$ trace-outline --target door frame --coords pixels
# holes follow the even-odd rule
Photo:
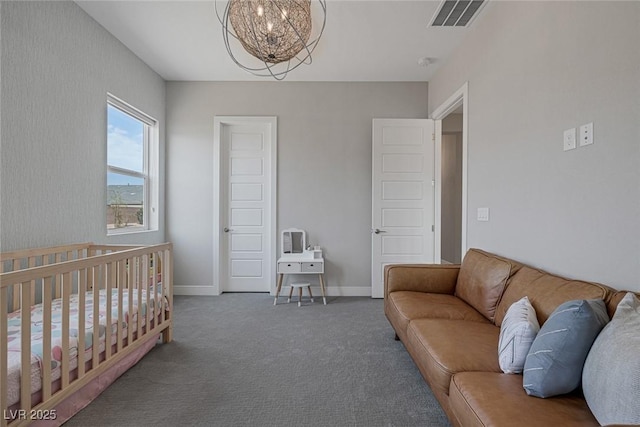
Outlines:
[[[268,257],[271,268],[271,281],[268,292],[273,292],[275,280],[275,274],[277,242],[277,116],[214,116],[213,172],[213,260],[212,264],[213,270],[213,295],[220,295],[222,291],[221,280],[225,279],[221,275],[220,263],[223,252],[221,234],[224,225],[220,223],[222,209],[226,209],[226,204],[221,204],[221,185],[223,181],[221,175],[221,148],[222,130],[224,126],[233,125],[248,125],[263,124],[268,126],[271,140],[270,154],[271,158],[270,165],[271,170],[269,181],[271,187],[270,210],[270,218],[268,238],[269,242],[265,246],[270,252]]]
[[[434,121],[435,137],[435,211],[434,215],[435,227],[434,245],[435,245],[434,257],[436,263],[441,263],[441,228],[442,164],[442,120],[461,105],[463,109],[462,138],[462,201],[461,248],[461,260],[467,252],[467,236],[468,214],[467,210],[468,180],[468,82],[466,82],[445,101],[432,112],[431,117]]]

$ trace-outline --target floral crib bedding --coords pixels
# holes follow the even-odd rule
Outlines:
[[[8,405],[10,406],[20,401],[21,355],[21,309],[8,315]],[[38,304],[31,307],[31,394],[42,390],[43,363],[43,304]],[[61,378],[62,344],[62,299],[57,299],[52,302],[51,319],[51,381]],[[79,295],[75,294],[70,297],[69,344],[70,372],[77,368],[78,343]],[[93,317],[94,299],[93,290],[85,293],[85,362],[92,359],[94,338],[93,329],[94,321]],[[127,328],[130,322],[134,332],[137,331],[138,289],[132,291],[133,318],[129,323],[129,292],[126,288],[123,293],[123,322],[121,326],[122,334],[125,338],[128,333]],[[99,335],[98,344],[100,355],[105,349],[105,338],[107,314],[107,292],[103,288],[99,293]],[[118,323],[118,289],[112,289],[111,302],[111,323],[110,327],[111,345],[116,344]],[[142,326],[146,324],[147,302],[147,291],[142,289]],[[152,286],[149,304],[150,313],[153,319],[155,302]],[[162,297],[164,308],[168,309],[168,302]],[[161,286],[157,285],[158,292],[161,296]]]

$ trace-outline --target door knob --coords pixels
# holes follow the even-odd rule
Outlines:
[[[226,227],[222,230],[226,233],[227,233],[231,231],[233,231],[227,227]]]
[[[374,234],[386,233],[386,231],[378,229],[377,227],[376,229],[372,230]]]

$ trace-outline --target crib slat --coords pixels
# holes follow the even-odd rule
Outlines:
[[[173,297],[173,285],[172,281],[173,261],[171,250],[168,249],[164,251],[165,257],[165,262],[163,268],[163,293],[168,300],[168,305],[167,310],[162,310],[166,320],[168,315],[169,323],[163,334],[163,342],[167,343],[172,341],[173,326],[172,321]]]
[[[123,335],[122,326],[124,321],[123,316],[123,294],[126,288],[125,277],[126,272],[125,269],[125,261],[123,260],[118,262],[118,296],[117,313],[118,317],[117,324],[117,333],[116,337],[117,343],[117,352],[122,351],[123,345]]]
[[[43,400],[48,399],[51,395],[51,340],[52,318],[52,281],[51,277],[48,277],[43,280],[43,381],[42,386]]]
[[[159,327],[162,322],[162,293],[160,288],[162,281],[162,252],[156,252],[154,255],[158,261],[157,263],[156,270],[153,274],[155,278],[155,282],[153,290],[153,295],[156,301],[154,307],[154,316]]]
[[[68,387],[69,383],[70,363],[70,300],[72,291],[71,274],[72,273],[68,272],[62,275],[61,285],[62,295],[62,354],[61,377],[62,390]]]
[[[31,301],[35,303],[36,299],[35,280],[33,280],[32,279],[30,288],[31,294]],[[31,268],[36,266],[36,257],[29,257],[28,260],[28,267]]]
[[[167,310],[169,309],[169,305],[168,290],[171,286],[168,274],[170,270],[168,263],[170,261],[167,255],[166,251],[162,251],[162,258],[163,261],[162,266],[161,276],[162,292],[162,317],[163,323],[168,319]]]
[[[147,334],[151,329],[151,318],[150,293],[149,278],[150,264],[150,260],[149,255],[144,254],[143,257],[143,283],[145,287],[146,293],[146,302],[145,300],[146,308],[146,320],[145,324]]]
[[[13,300],[12,311],[16,311],[21,308],[20,307],[20,288],[18,284],[13,285]],[[20,270],[21,268],[21,264],[19,259],[14,259],[13,264],[13,271]]]
[[[4,321],[0,327],[0,409],[4,415],[8,409],[8,389],[7,385],[8,379],[8,362],[7,358],[8,354],[8,323]],[[7,319],[8,315],[8,288],[0,288],[0,319]],[[0,427],[4,427],[8,424],[4,416],[0,418]]]
[[[100,339],[99,330],[99,287],[95,280],[96,274],[100,274],[99,273],[97,268],[92,268],[92,274],[94,278],[93,295],[93,324],[92,347],[92,368],[94,369],[98,367],[99,363],[99,343]]]
[[[94,277],[93,279],[93,274],[89,274],[89,270],[87,270],[87,290],[93,290],[94,282],[93,284]],[[88,251],[89,255],[91,251]]]
[[[134,277],[133,258],[130,258],[126,260],[128,267],[127,273],[128,279],[127,278],[128,288],[128,310],[127,333],[127,346],[130,346],[132,344],[133,330],[133,310],[134,292],[135,286],[134,281]]]
[[[19,284],[16,284],[12,286],[12,293],[13,297],[12,299],[11,310],[9,311],[13,312],[16,311],[20,309],[20,289]]]
[[[43,255],[41,260],[42,262],[42,264],[40,265],[45,266],[50,265],[51,262],[50,255]]]
[[[137,339],[141,338],[142,330],[142,325],[144,321],[142,310],[143,303],[142,296],[142,290],[143,284],[142,273],[143,269],[141,257],[136,257],[135,259],[137,283],[137,291],[138,295],[137,300]]]
[[[78,271],[78,372],[78,379],[81,379],[85,373],[85,341],[86,333],[85,329],[86,309],[86,294],[87,270],[83,269]]]
[[[157,314],[157,318],[159,323],[163,323],[164,319],[163,315],[164,307],[164,299],[162,289],[163,289],[162,278],[162,272],[164,260],[163,259],[163,255],[162,251],[157,253],[158,260],[157,283],[158,288],[157,291],[157,298],[158,302],[157,309],[158,310]]]
[[[20,407],[28,412],[31,408],[31,313],[30,309],[31,305],[29,285],[30,282],[24,282],[20,284],[21,290],[21,303],[24,308],[21,312],[21,366],[23,371],[21,377],[21,394]]]
[[[55,287],[55,298],[57,299],[61,297],[61,284],[60,280],[56,280]],[[57,253],[55,257],[55,261],[57,265],[58,264],[63,261],[62,260],[62,255],[61,253]]]
[[[116,285],[115,281],[116,277],[116,263],[109,263],[107,266],[106,292],[105,313],[106,313],[105,334],[105,360],[108,360],[111,356],[111,347],[112,325],[112,290]]]
[[[158,252],[153,254],[157,262],[153,264],[157,266],[156,267],[154,273],[154,298],[155,302],[154,307],[154,316],[157,327],[162,321],[162,296],[160,287],[161,277],[160,279],[162,264],[161,254],[162,253]]]
[[[150,318],[153,323],[151,324],[150,322],[147,332],[149,333],[155,330],[157,326],[157,320],[156,297],[156,277],[155,277],[157,265],[157,259],[156,254],[150,254],[150,264],[149,268],[150,274],[148,292],[149,296],[148,300],[147,309],[151,317]],[[153,324],[153,328],[151,328],[152,324]]]

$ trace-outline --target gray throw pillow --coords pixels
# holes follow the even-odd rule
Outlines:
[[[588,353],[596,337],[609,320],[605,305],[602,299],[596,300],[574,300],[563,303],[556,309],[542,326],[532,345],[525,361],[523,376],[523,386],[528,395],[544,398],[568,393],[574,390],[580,385],[584,363]]]
[[[627,293],[619,304],[611,321],[602,331],[595,341],[585,362],[582,379],[582,385],[585,398],[588,405],[598,422],[603,425],[613,424],[640,425],[640,301],[633,293]]]

